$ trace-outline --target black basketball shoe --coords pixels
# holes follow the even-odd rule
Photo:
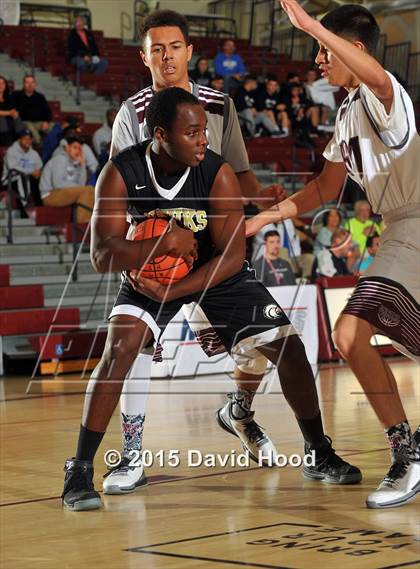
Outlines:
[[[102,502],[99,493],[95,491],[93,483],[93,463],[90,461],[78,460],[74,458],[67,460],[64,467],[65,476],[64,487],[62,495],[62,500],[65,507],[74,511],[80,511],[97,509],[102,506]]]
[[[315,450],[315,465],[311,466],[303,465],[303,473],[304,477],[314,480],[318,480],[333,484],[352,484],[359,483],[362,479],[361,471],[356,467],[346,462],[336,454],[329,437],[325,436],[325,444],[317,447],[312,447],[305,441],[305,454],[309,454]]]

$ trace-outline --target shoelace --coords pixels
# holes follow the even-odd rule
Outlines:
[[[123,456],[121,460],[116,466],[109,468],[107,473],[103,475],[103,479],[107,477],[117,470],[126,473],[130,470],[130,463],[132,459],[126,456]]]
[[[335,450],[332,446],[332,440],[329,436],[325,435],[325,439],[329,442],[329,446],[325,448],[326,452],[320,459],[316,461],[316,466],[325,470],[336,469],[334,468],[339,468],[346,464],[346,463],[341,457],[337,455]]]
[[[65,495],[68,490],[80,490],[93,491],[94,489],[93,481],[87,474],[84,470],[77,469],[69,472],[69,477],[65,484],[63,492],[62,497]]]
[[[258,424],[254,421],[250,421],[246,426],[244,430],[247,437],[251,443],[256,442],[264,438],[265,438],[264,434]]]
[[[383,481],[385,483],[390,487],[395,488],[396,484],[399,479],[403,478],[407,471],[409,463],[407,462],[395,462],[391,467],[388,472]]]

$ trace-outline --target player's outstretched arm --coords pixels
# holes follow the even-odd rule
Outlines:
[[[327,29],[319,22],[307,14],[296,0],[278,0],[283,9],[288,15],[291,22],[294,26],[309,34],[317,40],[319,44],[334,54],[349,70],[354,75],[363,83],[372,90],[385,106],[388,113],[391,108],[393,99],[393,89],[391,81],[383,68],[378,61],[367,53],[360,42],[355,42],[356,45],[345,39],[338,36]]]
[[[246,223],[246,236],[249,237],[256,234],[266,225],[272,223],[278,223],[283,220],[295,217],[319,207],[338,197],[346,177],[346,170],[343,162],[334,162],[326,161],[323,170],[319,176],[310,182],[303,188],[287,199],[249,219]]]
[[[126,270],[137,269],[154,257],[169,253],[189,257],[195,249],[195,240],[191,231],[179,228],[175,230],[158,237],[140,241],[131,241],[126,239],[128,225],[126,220],[127,210],[127,192],[125,184],[119,172],[112,162],[108,162],[100,174],[95,191],[95,203],[91,226],[91,261],[96,271],[102,273]]]

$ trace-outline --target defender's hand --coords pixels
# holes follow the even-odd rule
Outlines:
[[[280,184],[274,184],[262,189],[256,199],[253,199],[254,204],[255,203],[263,209],[267,209],[280,202],[287,198],[287,192],[284,187]]]

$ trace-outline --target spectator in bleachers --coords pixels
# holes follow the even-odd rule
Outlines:
[[[222,47],[222,51],[217,54],[213,62],[216,75],[222,75],[224,79],[224,92],[229,93],[231,89],[236,88],[240,85],[246,72],[246,68],[243,60],[239,54],[235,53],[236,49],[235,42],[227,38],[223,43]]]
[[[65,144],[64,151],[51,158],[44,168],[41,176],[40,185],[41,195],[45,206],[60,207],[76,204],[83,206],[77,208],[77,222],[82,223],[89,222],[94,203],[94,186],[87,185],[87,170],[83,153],[82,142],[80,138],[68,136],[65,140]]]
[[[339,211],[334,208],[332,208],[326,211],[325,211],[322,217],[322,222],[323,226],[318,233],[314,245],[314,255],[318,254],[322,249],[330,247],[333,234],[334,234],[341,225],[342,217]]]
[[[224,83],[225,85],[224,77],[219,75],[215,75],[212,80],[210,85],[212,89],[222,92],[224,92]]]
[[[58,122],[54,124],[53,128],[51,130],[45,138],[42,145],[42,159],[45,164],[51,157],[53,153],[58,146],[61,140],[64,138],[66,130],[69,128],[73,129],[75,132],[79,127],[79,123],[78,118],[74,116],[68,115]]]
[[[312,101],[315,105],[318,105],[319,111],[319,125],[327,125],[328,123],[331,112],[336,109],[336,103],[334,93],[340,90],[341,88],[330,85],[326,78],[318,78],[318,72],[313,69],[307,72],[304,86],[306,93],[308,99]]]
[[[2,179],[2,184],[7,184],[8,175],[11,174],[12,178],[12,187],[17,199],[17,206],[23,218],[28,217],[23,203],[28,204],[31,200],[33,205],[42,205],[39,189],[39,180],[43,164],[40,156],[32,147],[32,134],[30,130],[26,129],[18,134],[18,139],[8,149],[5,155],[4,159]],[[18,173],[12,173],[13,170]]]
[[[368,237],[367,236],[366,245],[367,250],[364,254],[359,265],[359,273],[363,275],[369,267],[373,261],[375,257],[380,246],[380,237],[376,234],[374,234]]]
[[[354,208],[355,210],[355,216],[351,218],[345,223],[345,227],[351,234],[352,240],[358,244],[361,253],[365,252],[366,247],[366,241],[369,236],[375,234],[380,235],[381,231],[380,227],[371,218],[370,220],[372,210],[368,201],[364,200],[356,201]]]
[[[94,185],[96,182],[96,173],[98,169],[98,161],[92,149],[83,139],[81,128],[73,129],[71,126],[64,130],[64,138],[60,142],[58,146],[53,153],[52,157],[60,155],[65,155],[67,152],[66,148],[67,144],[67,139],[70,137],[75,137],[79,139],[82,145],[82,150],[84,162],[88,172],[88,179],[90,184]]]
[[[207,57],[201,57],[197,59],[193,72],[192,70],[189,74],[192,80],[198,84],[206,87],[210,87],[213,76],[209,70],[209,63]]]
[[[256,97],[256,109],[259,113],[258,120],[263,123],[264,129],[273,137],[286,137],[289,133],[289,120],[286,111],[286,107],[282,102],[279,95],[279,86],[277,80],[273,77],[269,77],[266,82],[264,87],[258,90]]]
[[[248,133],[251,137],[255,136],[256,127],[265,122],[258,120],[259,114],[255,107],[255,101],[257,85],[256,77],[246,76],[243,84],[237,91],[234,98],[234,102],[240,121],[243,125]],[[261,112],[261,117],[268,122],[270,120],[264,116]]]
[[[328,277],[339,276],[348,276],[352,274],[352,270],[357,260],[354,251],[351,236],[349,232],[343,228],[338,228],[332,236],[331,248],[324,248],[316,255],[312,271],[312,280],[315,281],[318,276],[324,276]]]
[[[313,135],[317,134],[317,129],[319,122],[319,111],[318,107],[309,101],[306,96],[303,87],[297,84],[292,84],[289,89],[289,93],[284,100],[291,125],[294,132],[300,131],[300,135],[302,136],[302,131],[307,136]]]
[[[34,76],[28,74],[23,79],[23,89],[13,92],[13,100],[20,117],[28,129],[32,132],[34,145],[40,145],[42,137],[46,135],[54,125],[50,122],[52,116],[50,108],[44,95],[36,91],[36,81]]]
[[[288,257],[292,259],[301,255],[302,251],[300,239],[299,235],[294,223],[291,219],[288,219],[283,222],[268,224],[255,236],[254,243],[254,260],[262,256],[264,251],[264,242],[265,244],[264,236],[267,231],[277,231],[280,237],[280,245],[286,252]]]
[[[290,91],[291,86],[298,85],[302,84],[301,83],[301,79],[299,74],[295,72],[289,72],[287,76],[287,78],[286,82],[281,84],[280,89],[280,99],[283,100],[286,98]]]
[[[253,264],[258,279],[264,285],[268,287],[291,285],[296,284],[294,273],[289,263],[280,257],[280,251],[281,249],[279,232],[275,230],[264,232],[264,250],[263,255],[256,260]]]
[[[98,158],[103,152],[107,152],[109,155],[109,148],[112,136],[112,128],[115,118],[117,114],[117,109],[111,108],[106,111],[106,121],[93,135],[92,142],[93,148]]]
[[[7,146],[13,143],[17,136],[17,133],[24,129],[24,126],[19,116],[19,112],[14,107],[14,103],[8,87],[7,79],[0,75],[0,146]]]
[[[68,47],[71,63],[82,72],[96,73],[97,75],[105,73],[108,66],[108,60],[100,57],[99,51],[92,32],[85,28],[84,17],[78,16],[75,21],[75,25],[68,37]]]

